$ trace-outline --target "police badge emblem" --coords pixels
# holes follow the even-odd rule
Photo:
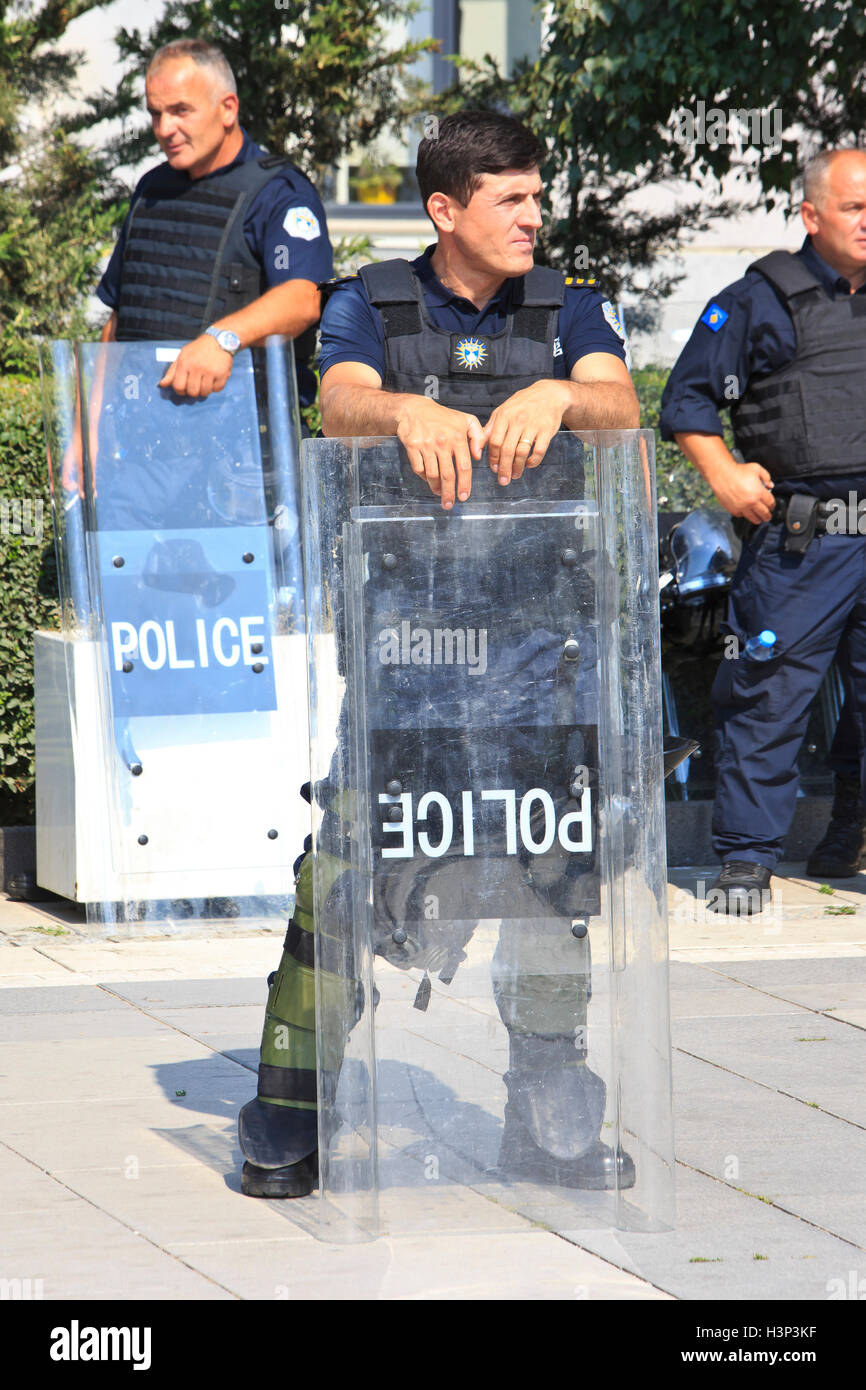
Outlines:
[[[465,372],[484,371],[489,355],[489,347],[484,339],[472,336],[461,336],[453,335],[452,340],[452,369]]]

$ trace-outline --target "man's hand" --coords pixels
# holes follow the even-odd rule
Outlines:
[[[499,483],[504,485],[521,477],[525,468],[536,468],[542,462],[551,440],[561,427],[563,416],[572,400],[569,384],[563,381],[543,380],[515,393],[493,411],[483,432],[484,441],[488,446],[488,458],[491,470],[497,474]]]
[[[739,463],[734,462],[730,470],[717,473],[711,484],[716,497],[720,503],[732,516],[743,517],[757,525],[770,520],[775,504],[772,479],[766,468],[756,462]]]
[[[211,335],[203,334],[183,347],[158,384],[161,387],[170,387],[176,394],[202,399],[223,389],[230,376],[233,364],[233,355],[221,347]]]
[[[425,396],[408,395],[403,397],[396,431],[396,435],[405,448],[410,466],[417,475],[425,478],[430,489],[441,500],[443,508],[450,509],[455,502],[455,492],[460,501],[468,500],[471,490],[472,460],[480,460],[485,443],[484,432],[476,416],[445,407]]]
[[[684,432],[674,435],[679,447],[708,483],[720,504],[733,516],[742,517],[757,525],[767,522],[771,519],[775,504],[772,476],[764,466],[754,461],[742,463],[737,462],[719,436],[693,432]]]

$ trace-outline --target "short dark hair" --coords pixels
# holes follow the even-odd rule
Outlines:
[[[466,110],[442,118],[438,123],[438,131],[419,142],[416,175],[424,207],[433,192],[442,192],[466,205],[480,185],[484,174],[499,174],[509,169],[526,170],[539,165],[545,154],[545,148],[532,132],[514,117],[491,111]]]

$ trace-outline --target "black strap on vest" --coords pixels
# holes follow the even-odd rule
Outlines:
[[[820,284],[803,263],[800,258],[783,251],[774,251],[748,266],[748,270],[760,273],[778,292],[783,301],[787,302],[799,295],[806,294],[824,293]]]
[[[397,336],[413,335],[422,332],[421,301],[420,286],[407,261],[399,258],[362,267],[359,273],[371,303],[380,313],[386,338]]]

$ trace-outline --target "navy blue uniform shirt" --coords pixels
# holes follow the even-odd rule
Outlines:
[[[323,311],[321,328],[320,375],[341,362],[359,362],[372,367],[384,381],[386,367],[384,341],[380,316],[371,305],[360,278],[353,277],[334,285]],[[626,339],[612,306],[600,293],[588,286],[566,286],[563,306],[559,312],[558,336],[554,345],[553,376],[566,380],[577,360],[591,352],[605,352],[627,361]],[[427,310],[434,327],[451,332],[489,336],[503,331],[512,305],[515,277],[508,278],[482,310],[444,286],[435,274],[430,259],[436,248],[432,246],[410,263],[420,280]]]
[[[333,258],[323,206],[313,185],[297,170],[287,167],[277,173],[259,192],[248,207],[244,222],[245,239],[250,252],[262,268],[267,290],[292,279],[305,279],[317,284],[333,275]],[[130,216],[138,198],[147,193],[147,185],[157,171],[151,169],[137,184],[130,203],[130,208],[108,265],[95,293],[110,310],[116,310],[120,298],[121,271]],[[261,157],[265,152],[243,131],[243,145],[235,161],[202,177],[201,183],[217,180],[235,165]],[[297,374],[301,405],[310,404],[315,397],[316,380],[306,363],[299,360]]]
[[[792,319],[771,285],[759,272],[750,271],[711,300],[671,372],[663,395],[659,426],[663,438],[670,441],[676,432],[700,432],[722,436],[723,431],[719,411],[744,392],[750,380],[765,377],[793,361],[796,350],[796,337]],[[824,498],[847,497],[850,489],[866,498],[866,475],[848,474],[776,482],[776,496],[798,492]],[[807,236],[797,254],[831,297],[835,293],[850,293],[850,283],[822,259]],[[717,305],[727,318],[712,312]],[[855,292],[866,293],[866,284]],[[715,327],[706,321],[715,318]]]

